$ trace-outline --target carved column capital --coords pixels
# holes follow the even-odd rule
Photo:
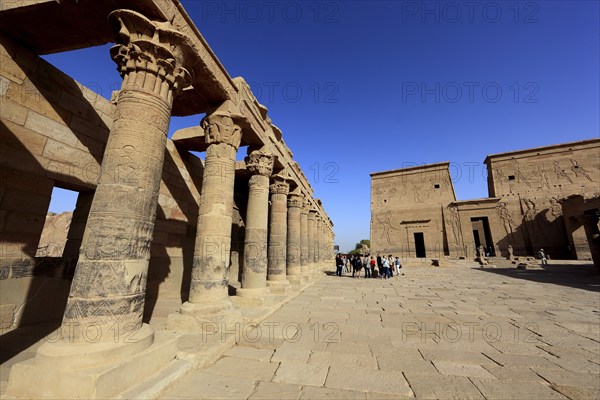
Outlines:
[[[270,186],[270,190],[271,194],[281,194],[288,195],[289,191],[289,185],[286,181],[285,178],[280,175],[276,175],[274,176],[273,177],[273,181]]]
[[[163,84],[175,93],[179,92],[190,83],[191,77],[189,71],[183,66],[192,59],[192,48],[189,38],[182,33],[174,29],[170,23],[153,21],[134,11],[121,9],[111,12],[108,18],[110,23],[117,34],[117,44],[110,49],[111,57],[118,65],[118,71],[125,80],[129,74],[142,72],[150,75],[153,79],[140,78],[132,79],[130,83],[140,90],[145,90],[168,96],[164,89]]]
[[[301,195],[295,194],[290,194],[288,198],[288,208],[296,207],[297,208],[302,208],[303,206],[303,200]]]
[[[272,173],[274,164],[274,155],[266,152],[260,151],[254,151],[246,157],[246,166],[250,173],[254,175],[258,175],[270,177]]]
[[[308,199],[305,195],[303,195],[302,206],[302,214],[308,214],[310,209],[311,209],[312,205]]]

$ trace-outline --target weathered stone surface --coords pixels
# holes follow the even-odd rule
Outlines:
[[[182,381],[178,382],[173,389],[169,391],[168,397],[171,399],[204,399],[208,400],[217,398],[222,399],[237,399],[248,398],[254,392],[256,385],[256,381],[237,377],[216,375],[203,371],[194,371],[186,376]]]
[[[409,371],[404,374],[417,398],[429,398],[458,399],[485,399],[479,391],[468,378],[462,377],[439,375],[426,375],[415,373]]]
[[[328,371],[327,367],[294,362],[282,362],[279,367],[273,380],[274,382],[289,383],[302,385],[321,386],[325,383]]]
[[[242,359],[235,357],[223,357],[214,364],[206,368],[206,372],[218,375],[229,376],[233,376],[243,378],[262,380],[270,381],[278,367],[278,363],[266,362],[256,360]]]
[[[349,369],[342,366],[331,366],[325,386],[335,388],[357,390],[367,392],[375,392],[396,394],[402,396],[412,396],[413,392],[401,372],[387,370],[379,371],[372,373],[366,373],[358,368],[353,368]]]
[[[479,365],[465,364],[448,361],[434,361],[433,363],[435,367],[441,374],[448,375],[470,377],[475,377],[487,379],[495,379],[494,375],[485,370],[482,366]]]
[[[227,352],[224,356],[262,361],[270,361],[273,354],[273,350],[252,348],[251,347],[237,346]]]
[[[300,394],[303,386],[283,383],[260,381],[253,394],[249,398],[249,400],[297,400],[300,396]]]
[[[366,399],[365,393],[360,391],[355,391],[340,389],[325,387],[321,387],[309,386],[307,385],[302,387],[300,399],[305,400],[326,400],[330,399],[351,400],[362,400]],[[373,397],[377,399],[377,396]]]
[[[523,398],[544,400],[549,399],[565,399],[567,398],[546,385],[530,382],[506,382],[495,380],[487,380],[474,378],[472,381],[483,394],[486,399],[523,399]]]

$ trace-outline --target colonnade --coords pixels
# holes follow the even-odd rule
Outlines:
[[[154,330],[142,321],[150,256],[169,126],[174,100],[183,89],[189,89],[199,63],[189,38],[167,22],[155,22],[136,12],[117,9],[110,14],[109,21],[117,36],[117,44],[110,51],[123,80],[116,102],[116,109],[84,235],[58,340],[44,343],[37,352],[34,362],[14,365],[8,391],[19,397],[110,397],[123,390],[135,380],[152,373],[175,356],[176,341],[156,337]],[[193,321],[187,328],[201,330],[203,322],[219,322],[240,314],[236,304],[269,305],[277,295],[301,288],[315,278],[333,252],[333,226],[306,181],[300,180],[287,160],[278,160],[270,138],[261,146],[252,146],[245,160],[245,170],[249,175],[241,283],[234,296],[230,295],[231,236],[237,156],[247,129],[253,129],[235,99],[227,99],[208,109],[201,123],[205,154],[189,295],[173,319]],[[61,371],[69,371],[71,382],[69,387],[51,382],[60,382]],[[129,166],[135,166],[137,174],[119,173]],[[31,387],[30,382],[47,382],[43,388]],[[104,384],[105,377],[111,377],[111,385]],[[118,371],[126,372],[117,380]],[[92,327],[94,340],[89,340]]]

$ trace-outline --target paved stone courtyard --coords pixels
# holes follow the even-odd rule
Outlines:
[[[591,276],[588,269],[578,265],[560,267],[551,265],[549,270],[480,269],[467,267],[441,268],[404,268],[405,275],[389,280],[326,276],[277,311],[256,329],[250,326],[227,327],[229,335],[238,335],[239,343],[213,365],[190,373],[163,394],[162,399],[329,399],[400,399],[404,398],[443,399],[600,399],[600,282],[598,276]]]

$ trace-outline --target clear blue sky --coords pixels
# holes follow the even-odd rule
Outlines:
[[[283,130],[284,137],[335,224],[336,242],[344,250],[350,250],[358,240],[369,237],[370,205],[370,172],[450,160],[456,193],[459,200],[488,196],[483,161],[487,154],[590,138],[600,136],[599,1],[474,2],[416,1],[284,1],[280,2],[214,1],[182,1],[183,5],[231,76],[242,76],[250,83],[259,101],[267,106],[273,122]],[[45,57],[50,62],[107,98],[121,83],[106,46]],[[171,131],[199,123],[199,116],[172,119]],[[68,201],[57,197],[51,207],[51,212],[69,208]]]

